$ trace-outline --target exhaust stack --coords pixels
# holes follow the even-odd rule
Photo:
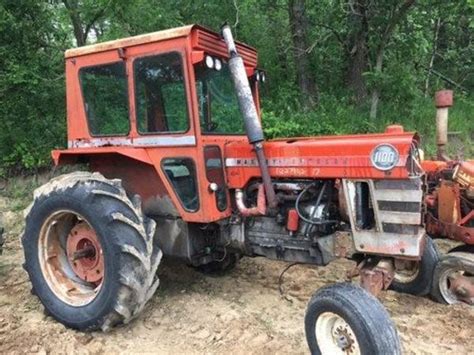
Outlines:
[[[448,156],[446,152],[446,147],[448,143],[448,112],[449,108],[453,105],[453,90],[442,90],[435,93],[435,104],[437,109],[436,116],[436,133],[437,153],[438,159],[445,161],[451,160]]]
[[[239,107],[244,119],[246,133],[250,143],[252,144],[256,153],[259,166],[261,173],[267,201],[270,208],[275,208],[278,202],[274,191],[263,148],[264,137],[263,132],[254,101],[244,64],[243,60],[238,53],[236,47],[231,30],[229,25],[224,25],[221,30],[223,38],[226,44],[230,56],[229,67],[238,99]]]

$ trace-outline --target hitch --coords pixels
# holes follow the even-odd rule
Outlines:
[[[353,269],[349,271],[347,276],[350,282],[355,276],[360,276],[360,281],[361,287],[375,296],[378,296],[382,290],[387,290],[393,280],[395,271],[394,265],[391,259],[384,258],[379,260],[376,264],[370,259],[365,259]]]

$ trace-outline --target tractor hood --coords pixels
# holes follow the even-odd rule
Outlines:
[[[404,132],[402,126],[389,126],[384,134],[376,134],[291,138],[266,141],[263,146],[272,178],[339,178],[362,179],[405,179],[414,173],[409,159],[414,147],[418,147],[419,139],[416,133]],[[225,162],[229,187],[234,188],[242,188],[253,178],[260,177],[258,163],[253,148],[250,144],[242,142],[232,142],[227,145],[225,151]]]

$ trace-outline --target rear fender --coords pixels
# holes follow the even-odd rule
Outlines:
[[[163,182],[164,178],[161,173],[156,168],[145,149],[108,147],[101,147],[100,149],[80,148],[76,148],[65,150],[56,150],[51,153],[56,166],[68,164],[81,163],[88,163],[92,171],[97,171],[101,173],[106,177],[110,179],[117,178],[121,180],[126,192],[133,195],[137,194],[141,197],[144,211],[147,215],[153,215],[163,217],[172,217],[174,218],[182,216],[180,212],[181,205],[176,202],[173,190]]]

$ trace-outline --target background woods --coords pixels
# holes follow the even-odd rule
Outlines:
[[[455,107],[451,110],[450,130],[458,132],[455,138],[466,155],[472,155],[472,136],[474,132],[474,103],[472,95],[474,87],[474,2],[470,0],[447,1],[407,0],[229,0],[223,1],[193,0],[43,0],[0,0],[0,174],[36,169],[50,164],[49,152],[51,148],[65,146],[65,104],[63,51],[68,48],[193,23],[198,23],[216,30],[227,20],[232,26],[238,39],[258,48],[260,66],[266,70],[268,79],[262,93],[265,130],[269,138],[279,136],[353,133],[381,131],[388,123],[397,122],[421,133],[428,153],[432,152],[434,112],[432,98],[434,91],[440,88],[455,89]]]

